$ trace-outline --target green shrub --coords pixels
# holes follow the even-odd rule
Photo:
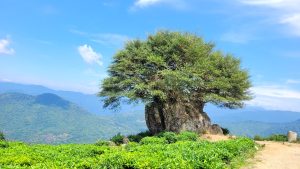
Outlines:
[[[140,144],[136,142],[129,142],[125,147],[126,150],[130,152],[130,151],[134,151],[137,150],[137,149]]]
[[[263,141],[265,139],[261,137],[262,136],[256,135],[254,136],[254,140],[259,141]]]
[[[288,140],[286,135],[278,134],[273,134],[275,135],[271,135],[267,137],[262,137],[258,135],[256,135],[254,136],[254,140],[261,141],[265,140],[268,141],[278,141],[283,142]]]
[[[286,135],[277,134],[279,135],[274,134],[276,135],[272,135],[268,137],[267,138],[268,141],[282,141],[283,142],[288,140]]]
[[[230,134],[230,133],[229,129],[225,128],[223,128],[221,127],[223,134],[226,135]]]
[[[141,139],[148,136],[152,136],[152,134],[148,131],[144,131],[146,132],[141,132],[135,135],[130,135],[126,138],[128,138],[130,142],[140,142]]]
[[[100,140],[96,142],[95,145],[100,146],[109,146],[110,145],[109,141],[101,140]]]
[[[157,137],[164,138],[165,138],[168,143],[171,144],[169,143],[173,143],[177,142],[177,137],[176,133],[172,132],[162,132],[158,134]]]
[[[5,148],[9,147],[9,144],[5,141],[1,141],[0,139],[0,148]]]
[[[2,140],[6,140],[5,139],[4,133],[0,131],[0,141]]]
[[[115,143],[117,145],[123,144],[123,142],[124,136],[119,133],[118,134],[114,136],[109,140]]]
[[[167,142],[167,140],[166,139],[162,137],[163,138],[155,137],[144,137],[140,142],[141,145],[154,144],[166,144]]]
[[[168,145],[165,137],[144,137],[140,143],[132,142],[128,143],[125,147],[121,146],[97,146],[94,144],[72,144],[58,145],[26,144],[18,142],[9,142],[9,147],[0,149],[0,168],[79,168],[83,169],[98,168],[111,169],[115,168],[126,169],[152,168],[185,169],[191,169],[195,168],[204,169],[214,169],[235,168],[235,161],[247,156],[250,152],[255,151],[255,144],[253,140],[245,138],[240,138],[233,140],[214,142],[210,142],[201,140],[193,141],[179,141]]]
[[[177,140],[180,141],[197,141],[198,139],[198,134],[194,132],[185,131],[180,133],[177,135]]]

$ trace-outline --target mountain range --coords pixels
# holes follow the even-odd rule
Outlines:
[[[62,143],[89,143],[94,142],[99,139],[107,139],[118,133],[129,134],[136,133],[137,131],[146,130],[143,122],[133,121],[137,119],[136,115],[132,116],[128,113],[123,119],[121,115],[102,116],[98,116],[90,113],[84,110],[75,104],[68,101],[54,94],[48,93],[35,96],[21,93],[5,93],[0,95],[0,130],[3,130],[8,139],[19,140],[35,143],[49,143],[53,144]]]
[[[106,139],[118,133],[127,134],[131,134],[146,130],[144,115],[144,104],[130,105],[122,103],[120,108],[116,111],[103,108],[103,100],[95,94],[85,94],[78,92],[53,90],[43,86],[13,83],[7,82],[0,82],[0,130],[3,130],[9,139],[40,143],[49,143],[53,144],[62,143],[85,143],[94,142],[98,139]],[[205,110],[208,114],[214,123],[218,123],[227,128],[234,134],[238,135],[253,136],[257,134],[265,136],[271,134],[279,133],[284,134],[289,130],[300,132],[300,113],[296,112],[267,110],[257,107],[248,107],[236,110],[221,109],[211,105],[207,105]]]

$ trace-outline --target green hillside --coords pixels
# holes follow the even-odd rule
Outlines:
[[[53,94],[45,94],[34,96],[17,93],[7,93],[3,94],[0,94],[0,130],[3,130],[8,139],[36,143],[49,143],[53,144],[60,143],[84,143],[95,142],[98,138],[107,139],[119,132],[126,134],[136,133],[141,130],[145,129],[145,124],[133,119],[131,115],[126,115],[126,119],[122,119],[123,115],[117,114],[104,117],[91,114],[85,111],[76,105]]]

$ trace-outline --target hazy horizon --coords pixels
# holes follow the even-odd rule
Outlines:
[[[0,81],[40,85],[58,90],[76,91],[86,93],[97,93],[102,79],[107,76],[106,71],[112,60],[113,55],[122,48],[125,42],[132,39],[143,39],[159,30],[167,30],[193,33],[215,43],[216,48],[240,58],[244,69],[249,70],[253,86],[251,90],[255,98],[247,104],[268,109],[294,111],[300,112],[300,74],[298,70],[300,63],[300,1],[296,0],[279,1],[253,0],[198,1],[194,0],[132,0],[128,1],[112,0],[82,2],[60,1],[39,1],[31,0],[27,1],[3,0],[0,4],[0,17],[1,21],[0,36]]]

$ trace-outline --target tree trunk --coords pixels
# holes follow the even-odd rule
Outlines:
[[[221,129],[217,124],[212,125],[210,119],[207,114],[203,111],[204,103],[187,103],[177,102],[167,103],[153,102],[146,105],[145,110],[145,117],[148,128],[151,133],[155,134],[164,131],[180,132],[183,131],[191,131],[199,133],[224,134]]]

